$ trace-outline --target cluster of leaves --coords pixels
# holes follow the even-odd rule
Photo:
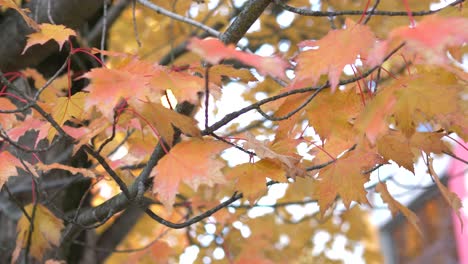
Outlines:
[[[362,230],[363,214],[352,202],[369,206],[368,193],[377,190],[393,214],[401,212],[417,227],[417,217],[388,193],[385,181],[365,189],[371,172],[392,161],[412,172],[416,161],[421,156],[427,159],[428,169],[450,206],[458,212],[460,200],[443,186],[432,168],[431,154],[452,154],[443,140],[454,132],[466,142],[468,138],[466,92],[467,75],[456,63],[465,52],[468,39],[468,21],[465,9],[449,7],[435,15],[428,12],[417,22],[413,20],[412,5],[397,19],[386,17],[385,12],[380,16],[371,15],[374,10],[386,10],[384,2],[370,10],[361,5],[353,7],[360,16],[346,19],[338,12],[334,14],[291,6],[310,6],[309,1],[289,1],[287,5],[279,1],[275,7],[298,13],[293,23],[279,33],[273,14],[260,17],[260,30],[247,33],[248,48],[257,49],[266,39],[276,46],[285,39],[291,43],[282,56],[261,56],[237,47],[235,41],[218,38],[188,38],[197,22],[207,16],[206,25],[226,23],[225,11],[237,9],[223,1],[213,8],[187,1],[138,1],[145,6],[126,10],[111,32],[109,49],[74,48],[68,39],[78,34],[62,25],[38,24],[11,0],[0,0],[0,6],[16,9],[35,32],[29,35],[23,53],[35,45],[41,45],[51,40],[69,49],[69,55],[57,74],[47,79],[34,69],[1,73],[0,100],[0,188],[20,169],[33,175],[33,184],[49,170],[65,170],[78,177],[92,177],[97,185],[109,176],[115,183],[115,197],[78,213],[74,220],[58,218],[33,198],[33,205],[24,206],[24,216],[18,223],[18,238],[14,260],[22,248],[30,248],[32,255],[40,260],[51,244],[59,247],[85,226],[112,219],[120,210],[133,206],[141,207],[147,214],[121,244],[121,248],[133,248],[145,241],[156,239],[150,246],[128,255],[128,261],[142,261],[148,257],[163,262],[182,253],[187,246],[198,245],[202,255],[210,256],[215,248],[221,248],[227,260],[239,263],[266,263],[286,261],[294,257],[322,259],[326,255],[312,256],[302,249],[312,246],[310,238],[323,229],[333,235],[344,234],[351,241],[370,239],[373,232]],[[91,167],[75,168],[65,164],[44,162],[37,154],[46,152],[62,140],[71,140],[72,155],[83,149],[92,163]],[[217,110],[231,106],[213,104],[222,98],[226,84],[233,81],[245,84],[244,98],[251,103],[211,122]],[[271,186],[281,184],[288,185],[285,196],[271,206],[275,212],[258,218],[244,218]],[[68,68],[65,75],[58,77],[77,53],[83,53],[95,59],[102,66],[77,75]],[[318,203],[319,212],[309,211],[298,222],[287,209],[289,205],[304,205]],[[250,111],[258,111],[264,119],[255,121],[247,128],[239,128],[239,120]],[[325,1],[320,10],[350,10],[350,1]],[[20,144],[19,139],[30,129],[38,132],[33,145]],[[19,79],[33,80],[32,95],[15,86]],[[89,83],[82,91],[71,93],[72,82],[88,79]],[[339,216],[333,215],[333,209],[340,203],[350,210]],[[172,67],[157,63],[169,52],[172,56]],[[198,12],[194,19],[176,20],[194,9]],[[174,55],[174,45],[183,45],[189,52]],[[109,158],[118,149],[126,149],[125,156]],[[247,238],[241,234],[239,224],[252,232]],[[63,221],[68,222],[67,232],[59,239]],[[238,151],[236,155],[220,156],[227,149]],[[349,77],[342,71],[347,66],[355,75]],[[135,43],[122,39],[133,35],[139,40]],[[207,224],[216,227],[214,232],[203,231]],[[314,18],[333,17],[331,24]],[[20,153],[32,153],[32,159],[25,160]],[[201,112],[200,125],[192,116]],[[211,237],[207,243],[202,242],[201,235]],[[282,235],[287,235],[289,242],[281,242]],[[306,146],[306,151],[298,152],[299,145]],[[105,64],[97,54],[109,58]],[[313,30],[296,31],[316,25]],[[257,100],[259,94],[266,95],[265,99]],[[134,28],[141,28],[139,34],[134,34]],[[149,43],[165,43],[159,47]]]

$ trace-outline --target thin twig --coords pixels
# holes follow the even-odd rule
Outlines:
[[[107,38],[107,28],[108,10],[109,0],[105,0],[103,1],[103,5],[102,28],[100,45],[100,49],[103,50],[105,49],[105,42]],[[104,62],[104,54],[102,53],[101,52],[100,57],[101,61]]]
[[[372,17],[372,13],[375,12],[375,11],[377,7],[380,3],[380,0],[376,0],[373,6],[370,11],[371,11],[371,14],[367,14],[367,15],[363,23],[363,24],[367,24],[370,20]]]
[[[314,11],[309,9],[301,8],[296,8],[283,3],[281,0],[276,0],[273,2],[285,10],[301,15],[305,16],[326,17],[331,17],[349,15],[362,15],[385,16],[407,16],[410,14],[413,16],[424,16],[436,13],[450,6],[454,6],[458,4],[462,3],[466,0],[458,0],[452,3],[445,7],[439,9],[433,10],[427,10],[412,12],[408,13],[407,11],[390,11],[368,10],[355,10],[333,11]]]
[[[203,30],[216,37],[221,37],[222,33],[197,21],[191,19],[172,12],[161,7],[147,0],[138,0],[139,3],[145,6],[158,13],[169,17],[182,22],[185,23],[192,25]]]
[[[140,40],[138,28],[136,17],[136,0],[132,0],[132,16],[133,28],[136,42],[137,42],[138,47],[140,47],[141,49],[142,44]]]

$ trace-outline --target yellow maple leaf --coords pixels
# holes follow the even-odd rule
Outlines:
[[[253,205],[255,200],[267,192],[266,183],[266,177],[276,181],[286,181],[286,174],[280,165],[269,159],[264,159],[254,163],[246,163],[238,165],[228,170],[225,175],[227,179],[237,180],[236,186],[237,190],[243,193],[244,197]]]
[[[334,93],[323,92],[317,95],[311,103],[307,107],[307,117],[309,121],[309,125],[320,135],[321,139],[328,139],[332,134],[342,138],[353,137],[355,134],[351,135],[352,125],[350,121],[357,116],[359,112],[363,109],[363,103],[359,94],[353,89],[348,89],[344,91],[337,91]]]
[[[39,204],[36,207],[34,218],[34,226],[31,238],[30,251],[32,256],[41,262],[44,254],[47,249],[51,248],[51,245],[58,246],[60,239],[61,231],[64,226],[62,220],[56,217],[45,207]],[[23,215],[18,222],[17,229],[18,234],[17,237],[16,246],[12,258],[12,263],[14,263],[20,254],[22,248],[26,247],[30,230],[30,223],[27,217]],[[24,207],[29,216],[32,216],[34,204],[30,204]]]
[[[416,74],[408,78],[406,85],[401,87],[395,91],[396,102],[394,108],[394,113],[396,126],[409,138],[413,135],[418,124],[425,122],[436,120],[438,115],[445,115],[460,111],[460,96],[461,98],[460,86],[455,76],[451,73],[439,68],[431,68],[427,69],[419,68],[420,74]]]
[[[39,25],[39,32],[33,33],[27,36],[28,38],[26,45],[22,53],[23,54],[32,46],[38,44],[42,45],[50,40],[54,40],[58,43],[60,51],[64,43],[68,40],[70,36],[76,36],[76,32],[73,30],[66,27],[62,25],[56,25],[43,23]]]
[[[57,123],[61,126],[68,120],[75,118],[80,118],[83,112],[83,108],[85,103],[85,99],[88,94],[81,92],[79,92],[70,97],[60,97],[56,99],[55,107],[54,105],[53,109],[52,116]],[[50,143],[57,132],[55,128],[51,127],[47,137]]]
[[[211,82],[215,83],[220,86],[222,85],[222,77],[237,78],[238,78],[243,82],[247,82],[258,81],[256,77],[247,69],[239,69],[235,68],[231,65],[228,65],[222,64],[220,65],[216,65],[210,68],[209,73],[209,78]]]
[[[414,173],[414,163],[416,158],[413,152],[412,153],[410,142],[401,132],[397,131],[390,130],[386,134],[382,136],[377,140],[377,144],[378,152],[387,160],[392,160],[401,166]]]

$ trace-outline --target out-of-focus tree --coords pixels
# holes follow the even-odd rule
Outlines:
[[[92,0],[0,0],[0,188],[1,255],[12,262],[89,263],[167,263],[193,258],[198,263],[335,263],[362,249],[361,257],[369,263],[382,263],[375,231],[367,216],[372,194],[379,193],[393,214],[403,213],[418,234],[418,218],[388,192],[384,178],[369,184],[370,174],[391,161],[414,173],[414,164],[421,156],[425,161],[430,175],[451,207],[457,212],[462,202],[441,183],[432,166],[433,154],[454,156],[444,141],[454,140],[453,133],[467,141],[466,73],[460,66],[467,50],[468,22],[462,0],[436,5],[433,1],[263,0],[232,1]],[[338,257],[329,252],[341,252]]]

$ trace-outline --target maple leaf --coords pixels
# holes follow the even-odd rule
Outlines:
[[[157,71],[151,81],[151,85],[161,91],[168,90],[170,89],[178,100],[179,101],[188,101],[194,103],[198,102],[199,98],[199,92],[204,91],[205,87],[205,80],[188,72],[182,71],[175,71],[162,66],[157,66]],[[209,86],[210,90],[217,89],[210,82]]]
[[[34,228],[32,232],[31,238],[30,251],[31,255],[39,261],[41,261],[44,254],[47,249],[51,248],[51,245],[57,246],[59,245],[61,232],[64,226],[62,220],[54,216],[47,208],[40,204],[37,204],[34,217]],[[26,247],[30,230],[30,222],[24,214],[19,220],[17,226],[17,233],[18,231],[16,246],[12,258],[12,263],[14,263],[18,257],[22,248]],[[34,205],[30,204],[24,207],[25,210],[31,217]]]
[[[24,135],[27,131],[32,130],[38,131],[38,134],[33,145],[36,146],[38,142],[46,137],[47,133],[50,128],[51,127],[49,123],[43,121],[35,118],[31,115],[28,115],[25,120],[13,128],[9,130],[8,131],[8,135],[12,140],[17,141],[18,141],[20,137]]]
[[[421,54],[429,63],[440,64],[448,63],[448,59],[446,51],[449,47],[462,45],[468,41],[468,19],[459,17],[443,17],[435,15],[424,17],[414,28],[406,27],[400,27],[393,30],[389,35],[390,40],[396,40],[405,41],[406,45],[406,48],[413,52]]]
[[[0,152],[0,190],[2,187],[7,181],[10,176],[14,176],[18,175],[16,167],[22,167],[22,165],[20,161],[14,156],[8,152],[7,151],[4,151]]]
[[[236,50],[234,45],[225,46],[219,39],[213,38],[207,38],[202,40],[197,38],[192,38],[188,44],[187,48],[198,55],[211,64],[217,64],[224,59],[236,59],[247,65],[255,67],[261,74],[266,74],[286,80],[285,71],[289,66],[289,63],[278,57],[265,57]]]
[[[114,107],[123,98],[128,101],[138,103],[138,99],[144,99],[147,97],[153,98],[157,93],[151,93],[150,86],[151,81],[157,70],[152,64],[143,61],[133,60],[127,64],[115,69],[101,68],[95,68],[83,75],[82,77],[90,79],[90,84],[85,88],[89,93],[85,102],[85,110],[88,110],[94,106],[105,116],[110,120],[113,120]]]
[[[87,94],[82,92],[78,92],[70,97],[61,97],[57,98],[55,104],[53,108],[52,116],[59,126],[61,126],[67,121],[73,118],[80,119],[83,112],[84,105]],[[52,126],[48,134],[48,139],[51,143],[53,138],[57,132]]]
[[[228,65],[222,64],[220,65],[215,65],[210,68],[209,73],[209,77],[210,81],[220,86],[222,85],[222,77],[227,77],[231,78],[238,79],[243,82],[251,82],[258,81],[256,77],[247,69],[239,69],[235,68],[231,65]]]
[[[73,30],[66,27],[62,25],[56,25],[44,23],[39,25],[39,32],[33,33],[27,36],[28,38],[26,45],[22,53],[23,54],[32,46],[38,44],[42,45],[49,41],[49,40],[53,40],[57,42],[59,46],[59,50],[63,49],[62,48],[64,43],[68,40],[70,36],[76,36],[76,32]]]
[[[337,30],[329,31],[327,35],[318,41],[305,41],[298,45],[301,47],[308,47],[313,48],[299,53],[294,60],[297,64],[295,72],[296,76],[294,81],[302,83],[307,80],[310,85],[316,85],[321,74],[328,74],[332,91],[334,92],[339,82],[339,78],[345,65],[350,64],[354,64],[359,55],[361,57],[366,57],[368,53],[375,43],[375,37],[369,27],[364,25],[356,24],[349,19],[346,19],[346,28]]]
[[[411,149],[410,142],[401,132],[395,131],[388,131],[388,133],[379,138],[377,142],[378,152],[387,160],[392,160],[401,166],[414,173],[414,163],[416,158],[413,153]]]
[[[16,123],[16,119],[14,115],[2,113],[0,113],[0,126],[4,129],[10,129]],[[1,110],[16,110],[17,108],[11,101],[5,98],[0,98],[0,102]]]
[[[235,185],[238,191],[242,192],[244,196],[250,203],[253,206],[256,199],[266,193],[266,177],[276,181],[284,182],[286,179],[286,174],[280,165],[268,159],[263,159],[255,163],[246,163],[238,165],[228,170],[225,174],[225,178],[237,181]]]
[[[299,142],[293,139],[285,139],[277,141],[272,142],[267,145],[267,141],[263,142],[257,140],[253,135],[249,133],[245,133],[246,141],[242,146],[246,149],[253,149],[257,155],[259,157],[263,159],[266,158],[273,160],[281,164],[286,171],[289,177],[304,176],[306,173],[304,169],[299,165],[300,157],[295,153],[295,148]]]
[[[173,110],[165,108],[161,104],[153,103],[146,103],[143,110],[142,115],[164,140],[171,146],[173,145],[174,126],[180,129],[184,133],[193,136],[197,137],[201,135],[199,130],[197,126],[197,122],[192,118],[178,113]]]
[[[352,128],[352,120],[361,112],[363,105],[360,95],[356,93],[355,89],[347,89],[344,91],[337,91],[333,94],[324,92],[318,94],[310,104],[306,107],[308,123],[316,132],[322,140],[329,138],[332,134],[345,139],[354,137],[351,132]]]
[[[365,134],[369,140],[374,146],[379,135],[383,134],[387,131],[389,127],[389,123],[388,118],[391,114],[396,101],[394,94],[392,93],[395,91],[387,87],[383,91],[378,93],[373,97],[371,101],[367,103],[364,109],[356,119],[354,127],[359,131]]]
[[[460,115],[464,104],[461,99],[462,92],[457,79],[454,74],[438,67],[425,67],[417,66],[417,73],[407,77],[403,77],[379,91],[367,105],[364,110],[357,118],[355,124],[355,128],[359,131],[364,133],[372,144],[375,144],[378,137],[387,131],[391,122],[390,116],[397,127],[409,138],[415,133],[417,125],[421,123],[434,122],[445,124],[449,123],[446,127],[455,127],[459,132],[464,130],[457,127],[464,127],[463,120],[465,118]],[[450,120],[450,117],[461,117],[457,120]]]
[[[2,6],[16,10],[22,17],[29,27],[33,28],[35,30],[39,30],[40,28],[38,24],[26,14],[30,11],[27,9],[22,9],[12,0],[0,0],[0,6]]]
[[[221,152],[230,146],[225,143],[218,141],[193,138],[193,139],[179,143],[173,148],[158,162],[151,175],[153,177],[153,193],[158,194],[158,198],[168,210],[171,210],[180,183],[184,182],[194,190],[196,190],[200,184],[205,184],[211,186],[217,183],[225,183],[225,179],[221,170],[226,164],[215,157]]]
[[[400,211],[409,221],[418,232],[422,237],[422,231],[420,227],[421,224],[419,219],[416,214],[403,205],[393,198],[389,192],[388,192],[386,184],[379,182],[376,187],[375,190],[380,193],[382,200],[387,203],[392,214],[394,216]]]
[[[445,135],[443,133],[431,132],[417,132],[412,136],[410,141],[412,147],[418,150],[422,150],[428,154],[431,153],[438,154],[447,153],[451,152],[449,147],[446,145],[442,139]]]
[[[401,166],[414,173],[414,163],[417,157],[416,155],[422,150],[428,154],[430,153],[441,154],[444,152],[450,152],[450,150],[441,139],[445,135],[441,133],[429,132],[416,132],[411,138],[407,138],[404,134],[399,131],[391,130],[377,140],[377,144],[378,152],[387,160],[392,160]]]
[[[433,158],[429,156],[428,155],[428,160],[427,162],[429,173],[434,180],[438,188],[442,194],[442,195],[451,208],[454,210],[459,220],[461,225],[461,229],[463,230],[463,220],[460,213],[460,210],[463,206],[462,202],[458,195],[455,193],[451,191],[445,186],[442,184],[440,180],[433,167]]]
[[[370,179],[368,175],[363,174],[364,171],[369,169],[378,164],[382,163],[383,159],[377,154],[371,150],[358,146],[357,149],[348,152],[344,154],[333,163],[322,169],[319,173],[318,180],[315,187],[313,196],[318,200],[322,216],[339,195],[343,201],[346,208],[349,208],[351,201],[354,201],[360,203],[368,203],[366,196],[367,193],[364,188],[364,184]]]
[[[38,163],[34,165],[39,169],[45,172],[54,169],[66,170],[67,171],[74,175],[77,174],[81,174],[85,177],[95,178],[95,173],[88,169],[82,168],[77,168],[57,163],[48,164]]]
[[[46,260],[45,264],[66,264],[66,262],[62,260],[48,259],[50,260]]]
[[[164,264],[170,262],[169,259],[174,250],[173,248],[169,246],[166,242],[162,241],[157,241],[148,248],[140,252],[136,252],[127,260],[131,263],[144,263],[147,259],[151,263],[160,264]]]
[[[396,101],[393,111],[396,125],[408,138],[414,133],[417,124],[437,119],[437,115],[441,115],[453,113],[459,110],[460,93],[457,81],[453,74],[447,72],[442,70],[438,71],[433,69],[429,70],[425,70],[420,74],[408,77],[406,85],[395,90],[395,95]]]

